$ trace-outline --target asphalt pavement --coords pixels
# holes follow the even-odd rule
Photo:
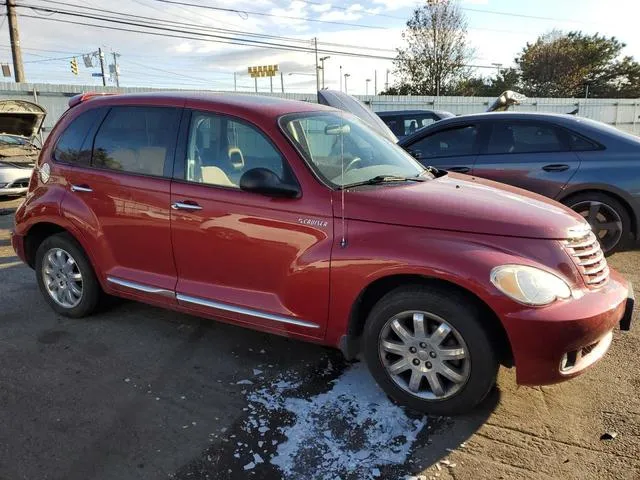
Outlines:
[[[580,378],[554,386],[538,388],[516,387],[514,371],[502,368],[496,389],[476,414],[453,418],[420,417],[390,403],[369,377],[361,363],[347,364],[334,350],[126,301],[112,301],[98,314],[80,321],[57,316],[40,296],[32,270],[22,264],[11,249],[9,237],[17,201],[0,201],[0,479],[225,479],[376,478],[387,479],[640,479],[640,326],[627,333],[616,332],[613,347],[605,359]],[[609,262],[640,287],[640,251],[614,255]],[[600,440],[604,433],[612,434],[613,440]]]

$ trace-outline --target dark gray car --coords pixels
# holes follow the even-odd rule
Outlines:
[[[475,175],[520,187],[557,200],[572,208],[588,220],[606,252],[610,253],[636,245],[639,239],[640,209],[640,138],[620,131],[602,123],[569,115],[505,112],[497,113],[493,112],[444,119],[401,140],[399,144],[411,153],[425,165]]]
[[[376,113],[396,136],[399,140],[413,134],[419,130],[428,126],[442,119],[453,117],[454,113],[438,110],[403,110],[399,111],[381,111]]]

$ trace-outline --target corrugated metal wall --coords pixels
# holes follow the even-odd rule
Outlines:
[[[520,105],[511,108],[516,111],[532,111],[562,113],[568,113],[578,109],[578,115],[607,123],[626,131],[640,135],[640,99],[596,99],[556,98],[529,98]],[[34,101],[34,90],[38,101],[48,112],[44,127],[47,132],[67,108],[67,101],[74,95],[87,91],[95,91],[115,93],[137,93],[159,90],[141,87],[131,87],[123,88],[69,85],[59,84],[18,84],[11,82],[0,82],[0,99],[21,99]],[[384,111],[414,109],[433,109],[446,110],[458,115],[484,111],[495,98],[487,97],[447,97],[415,96],[367,96],[357,95],[357,97],[375,111]],[[260,94],[310,102],[316,102],[316,94],[285,93],[268,93],[260,92]],[[188,90],[205,92],[207,90]]]

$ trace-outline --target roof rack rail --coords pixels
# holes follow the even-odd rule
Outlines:
[[[106,96],[115,95],[115,93],[95,92],[84,92],[84,93],[76,95],[70,98],[68,105],[70,109],[92,98],[99,96]]]

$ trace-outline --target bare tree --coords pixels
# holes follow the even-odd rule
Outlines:
[[[455,88],[460,81],[470,75],[470,68],[466,66],[474,54],[467,41],[467,21],[456,0],[426,0],[424,5],[415,9],[412,17],[408,20],[406,29],[402,35],[407,47],[398,49],[398,54],[394,62],[400,85],[408,86],[409,93],[427,95],[437,95],[446,94]]]

